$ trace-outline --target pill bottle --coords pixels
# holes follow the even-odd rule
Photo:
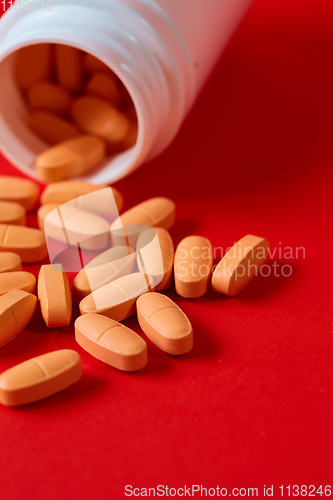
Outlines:
[[[235,28],[252,0],[49,0],[44,2],[25,0],[13,4],[0,21],[0,148],[5,157],[26,174],[37,179],[34,158],[48,147],[26,125],[28,110],[15,81],[14,74],[16,51],[22,47],[37,43],[55,43],[73,46],[91,54],[109,66],[125,85],[135,105],[138,119],[138,136],[136,144],[125,152],[107,158],[84,178],[94,183],[111,183],[127,175],[145,161],[154,157],[166,148],[174,138]]]

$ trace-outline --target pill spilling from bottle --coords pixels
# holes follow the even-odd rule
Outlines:
[[[266,239],[248,234],[234,244],[214,268],[211,242],[202,235],[186,235],[175,248],[170,232],[176,220],[176,204],[168,198],[156,196],[122,212],[124,201],[122,194],[114,188],[76,180],[59,181],[46,187],[40,197],[38,187],[33,181],[0,175],[0,348],[17,337],[19,342],[25,328],[31,323],[38,307],[46,329],[69,327],[76,339],[78,352],[66,349],[42,354],[0,373],[0,403],[9,406],[21,406],[50,396],[69,387],[80,379],[82,370],[80,352],[88,356],[92,363],[102,362],[117,370],[128,372],[142,371],[149,361],[150,343],[171,356],[186,356],[195,343],[195,334],[190,319],[174,300],[167,296],[167,290],[173,286],[179,297],[191,300],[201,298],[212,287],[215,293],[235,296],[245,288],[267,260],[269,245]],[[73,89],[81,88],[81,74],[78,70],[70,76],[59,69],[62,82]],[[37,211],[39,228],[26,226],[26,211]],[[24,270],[25,263],[40,262],[38,276]],[[121,323],[131,315],[137,318],[137,332]],[[76,55],[66,51],[66,58],[74,63]],[[77,273],[72,284],[68,278],[68,271]],[[95,67],[96,61],[89,57],[88,67]],[[74,315],[74,327],[69,326]],[[23,89],[27,84],[26,79],[22,84]]]
[[[137,116],[132,100],[123,84],[107,65],[93,56],[76,48],[65,45],[44,43],[24,47],[17,52],[16,63],[16,81],[28,109],[27,125],[45,144],[45,150],[36,157],[36,169],[38,177],[45,182],[54,182],[82,175],[98,167],[105,158],[125,151],[136,144],[138,132]]]

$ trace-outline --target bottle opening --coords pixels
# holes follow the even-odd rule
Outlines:
[[[116,74],[103,62],[91,54],[69,45],[45,43],[41,43],[23,47],[7,56],[0,64],[0,128],[1,146],[5,155],[14,165],[45,183],[72,177],[86,177],[95,182],[105,181],[109,175],[103,180],[103,169],[119,168],[122,162],[128,163],[137,143],[138,133],[138,120],[136,108],[126,87]],[[45,172],[39,168],[39,159],[46,156],[49,149],[68,141],[74,141],[74,149],[76,153],[75,138],[84,135],[90,135],[98,139],[102,145],[96,153],[83,149],[81,166],[77,165],[72,168],[69,160],[68,168],[63,168],[58,177]]]

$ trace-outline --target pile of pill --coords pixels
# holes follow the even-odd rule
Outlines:
[[[116,189],[76,180],[62,181],[47,185],[40,198],[41,205],[38,210],[39,229],[25,227],[25,213],[37,208],[39,193],[37,185],[31,181],[14,177],[0,176],[0,347],[9,342],[28,326],[38,304],[45,324],[49,329],[69,326],[71,321],[74,303],[78,305],[80,314],[75,321],[75,339],[80,346],[94,357],[117,369],[132,372],[142,369],[147,363],[147,345],[143,337],[120,322],[135,314],[142,331],[158,348],[171,355],[184,355],[193,348],[193,331],[190,321],[178,305],[162,293],[174,283],[176,292],[182,297],[193,299],[203,296],[211,285],[216,292],[232,296],[241,292],[264,263],[268,254],[268,240],[251,235],[243,237],[226,253],[214,269],[212,245],[207,238],[195,235],[185,237],[175,249],[169,230],[175,224],[175,204],[171,199],[160,197],[149,199],[122,213],[123,197]],[[71,350],[59,350],[28,360],[0,374],[0,403],[9,406],[19,406],[47,397],[73,384],[81,377],[81,361],[78,353]],[[72,228],[76,235],[84,234],[86,245],[95,255],[75,276],[72,289],[62,264],[44,264],[40,266],[37,283],[34,275],[22,270],[22,264],[43,261],[47,256],[48,252],[44,230],[47,223],[48,228],[47,236],[60,242],[63,238],[64,229]],[[116,205],[109,222],[105,202],[90,207],[85,196],[96,193],[105,201],[105,194],[111,193]],[[89,239],[90,232],[97,227],[97,237]],[[64,228],[58,220],[59,213],[64,214],[63,220]],[[157,255],[161,255],[162,268],[158,262]]]
[[[16,66],[16,81],[29,111],[27,126],[41,139],[46,143],[44,152],[36,157],[36,171],[42,181],[53,182],[72,177],[76,177],[96,167],[107,155],[111,156],[129,149],[136,143],[138,129],[136,112],[131,98],[125,87],[108,66],[90,54],[66,45],[45,43],[27,46],[17,51]]]

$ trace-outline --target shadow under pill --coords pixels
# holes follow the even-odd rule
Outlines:
[[[298,266],[295,265],[295,261],[290,260],[288,261],[275,261],[278,267],[276,273],[279,273],[274,275],[274,270],[271,265],[271,261],[266,263],[270,266],[271,273],[267,276],[260,274],[254,278],[240,294],[235,297],[242,302],[249,301],[257,301],[265,299],[275,295],[285,288],[296,279],[299,272]],[[282,266],[290,266],[290,269],[288,267],[288,272],[283,271],[285,275],[281,275],[281,269],[285,268]],[[291,268],[291,273],[289,277],[288,275]]]
[[[233,298],[229,296],[218,292],[217,292],[210,286],[208,290],[204,296],[202,297],[205,299],[210,300],[208,301],[221,302],[227,301]]]
[[[12,408],[16,411],[35,412],[33,411],[49,408],[55,405],[59,411],[62,406],[70,406],[86,399],[102,390],[107,384],[106,379],[99,378],[83,372],[82,376],[79,381],[78,381],[69,387],[61,391],[42,400],[31,403],[24,406],[16,407]]]
[[[47,330],[47,327],[42,316],[40,306],[38,301],[36,307],[36,308],[32,318],[30,322],[26,328],[29,332],[38,334],[43,333]]]
[[[148,344],[148,361],[145,367],[140,370],[136,372],[123,372],[128,376],[143,377],[154,375],[161,375],[168,374],[172,370],[171,357],[164,353],[166,358],[161,359],[161,358],[151,354],[150,351],[150,347]]]
[[[0,355],[1,359],[8,359],[13,357],[15,360],[15,365],[19,362],[16,360],[23,356],[22,362],[31,357],[34,357],[33,350],[37,345],[42,343],[44,339],[40,336],[33,335],[34,332],[32,332],[27,329],[25,329],[15,337],[8,343],[1,347]]]
[[[197,359],[199,358],[215,356],[223,350],[223,338],[221,337],[218,343],[209,335],[209,331],[206,325],[192,317],[191,322],[193,329],[193,347],[191,351],[183,356],[184,360],[189,359]]]

